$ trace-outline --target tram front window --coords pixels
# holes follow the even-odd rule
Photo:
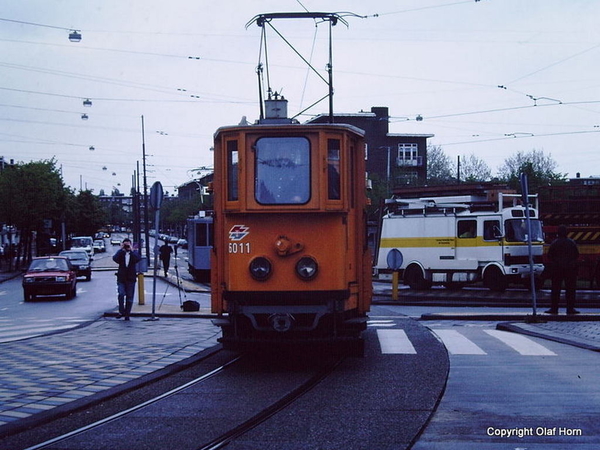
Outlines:
[[[310,199],[310,144],[306,138],[298,137],[266,137],[258,139],[255,145],[255,197],[258,203],[267,205],[290,204],[306,204]]]

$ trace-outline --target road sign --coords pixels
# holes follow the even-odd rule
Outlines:
[[[386,260],[387,262],[388,268],[395,271],[399,270],[403,262],[403,256],[401,252],[397,249],[393,249],[388,252]]]
[[[161,183],[157,181],[152,186],[150,191],[150,195],[149,199],[151,207],[156,210],[160,209],[163,199],[163,188]]]

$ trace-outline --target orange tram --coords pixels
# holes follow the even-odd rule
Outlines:
[[[365,152],[362,130],[343,124],[299,124],[280,116],[287,106],[286,99],[266,99],[267,117],[256,124],[226,127],[217,130],[214,141],[214,243],[211,268],[212,311],[220,316],[214,322],[222,328],[222,342],[225,348],[239,350],[255,348],[263,344],[269,347],[292,344],[306,344],[347,349],[354,353],[362,353],[361,333],[365,328],[372,294],[370,250],[367,246]]]

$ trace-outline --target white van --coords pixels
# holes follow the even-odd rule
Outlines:
[[[77,236],[72,238],[71,239],[71,244],[70,249],[82,249],[86,251],[91,258],[94,254],[93,243],[93,238],[90,236]]]

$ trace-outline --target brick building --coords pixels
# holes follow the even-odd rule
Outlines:
[[[365,131],[365,139],[367,146],[367,169],[370,178],[388,181],[389,191],[398,186],[419,185],[424,184],[427,178],[427,139],[433,137],[433,134],[402,134],[389,132],[389,111],[387,107],[372,107],[370,112],[362,112],[351,114],[334,114],[334,123],[346,123],[357,127]],[[326,123],[329,119],[329,115],[323,114],[311,119],[307,123]]]

